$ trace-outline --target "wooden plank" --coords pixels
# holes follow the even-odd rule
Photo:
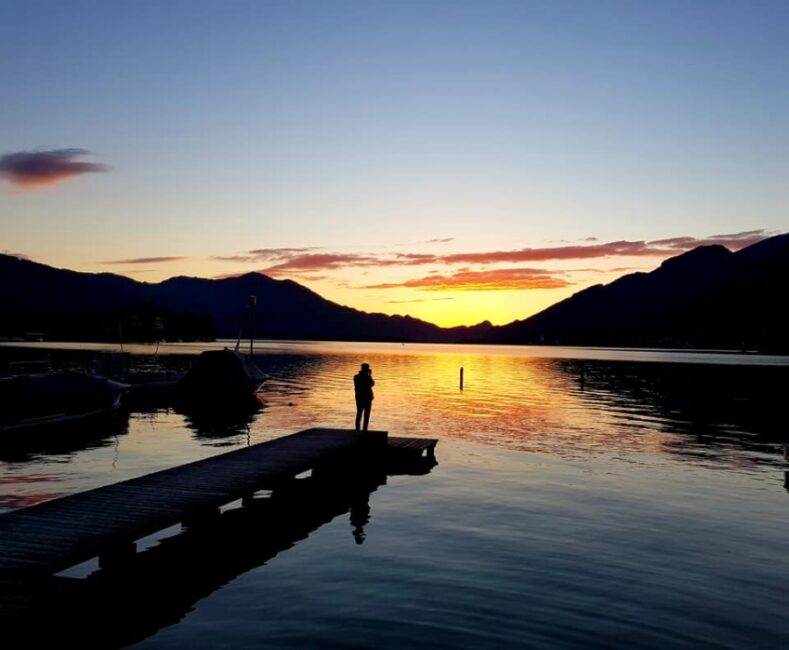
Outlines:
[[[391,449],[416,449],[423,450],[433,448],[435,447],[438,441],[437,439],[423,438],[388,437],[388,447]]]
[[[429,438],[403,437],[388,436],[387,441],[388,446],[418,446],[422,447],[435,446],[439,439]]]

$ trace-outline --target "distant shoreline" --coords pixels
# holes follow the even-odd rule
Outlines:
[[[254,342],[254,354],[318,354],[329,353],[359,355],[382,354],[404,354],[428,352],[442,352],[466,355],[473,352],[482,355],[497,355],[502,354],[527,357],[590,361],[616,361],[742,365],[789,366],[789,354],[769,354],[752,351],[677,348],[654,348],[509,344],[368,342],[360,341],[269,340],[262,339]],[[0,341],[0,350],[34,350],[41,351],[121,353],[152,356],[157,348],[155,343],[124,343],[122,351],[119,343],[84,342],[65,341],[23,342]],[[214,342],[162,343],[158,346],[158,355],[195,355],[207,350],[235,347],[236,339],[220,339]],[[0,353],[0,358],[10,355]],[[249,349],[243,344],[242,351]]]

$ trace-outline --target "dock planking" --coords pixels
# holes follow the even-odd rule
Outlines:
[[[136,540],[178,523],[196,519],[228,503],[250,495],[258,490],[274,487],[308,470],[358,454],[374,456],[387,448],[387,432],[315,428],[125,481],[53,500],[20,510],[0,515],[0,577],[19,576],[48,576],[87,560],[133,544]],[[400,447],[406,439],[398,438],[396,444]]]
[[[408,452],[412,452],[418,455],[425,453],[429,457],[434,457],[435,453],[435,447],[438,441],[437,439],[427,438],[393,437],[388,437],[388,448],[392,450]]]

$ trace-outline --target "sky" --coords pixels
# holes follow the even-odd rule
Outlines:
[[[256,271],[297,281],[333,301],[367,311],[411,315],[445,326],[522,319],[593,284],[606,283],[625,273],[652,270],[665,259],[701,244],[720,243],[734,250],[789,229],[789,6],[788,2],[500,1],[155,1],[115,2],[0,0],[0,252],[79,271],[117,273],[150,283],[178,275],[222,277]]]

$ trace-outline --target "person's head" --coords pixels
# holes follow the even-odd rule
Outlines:
[[[361,366],[361,372],[364,374],[369,374],[371,373],[371,369],[369,364],[367,363],[362,363]]]

